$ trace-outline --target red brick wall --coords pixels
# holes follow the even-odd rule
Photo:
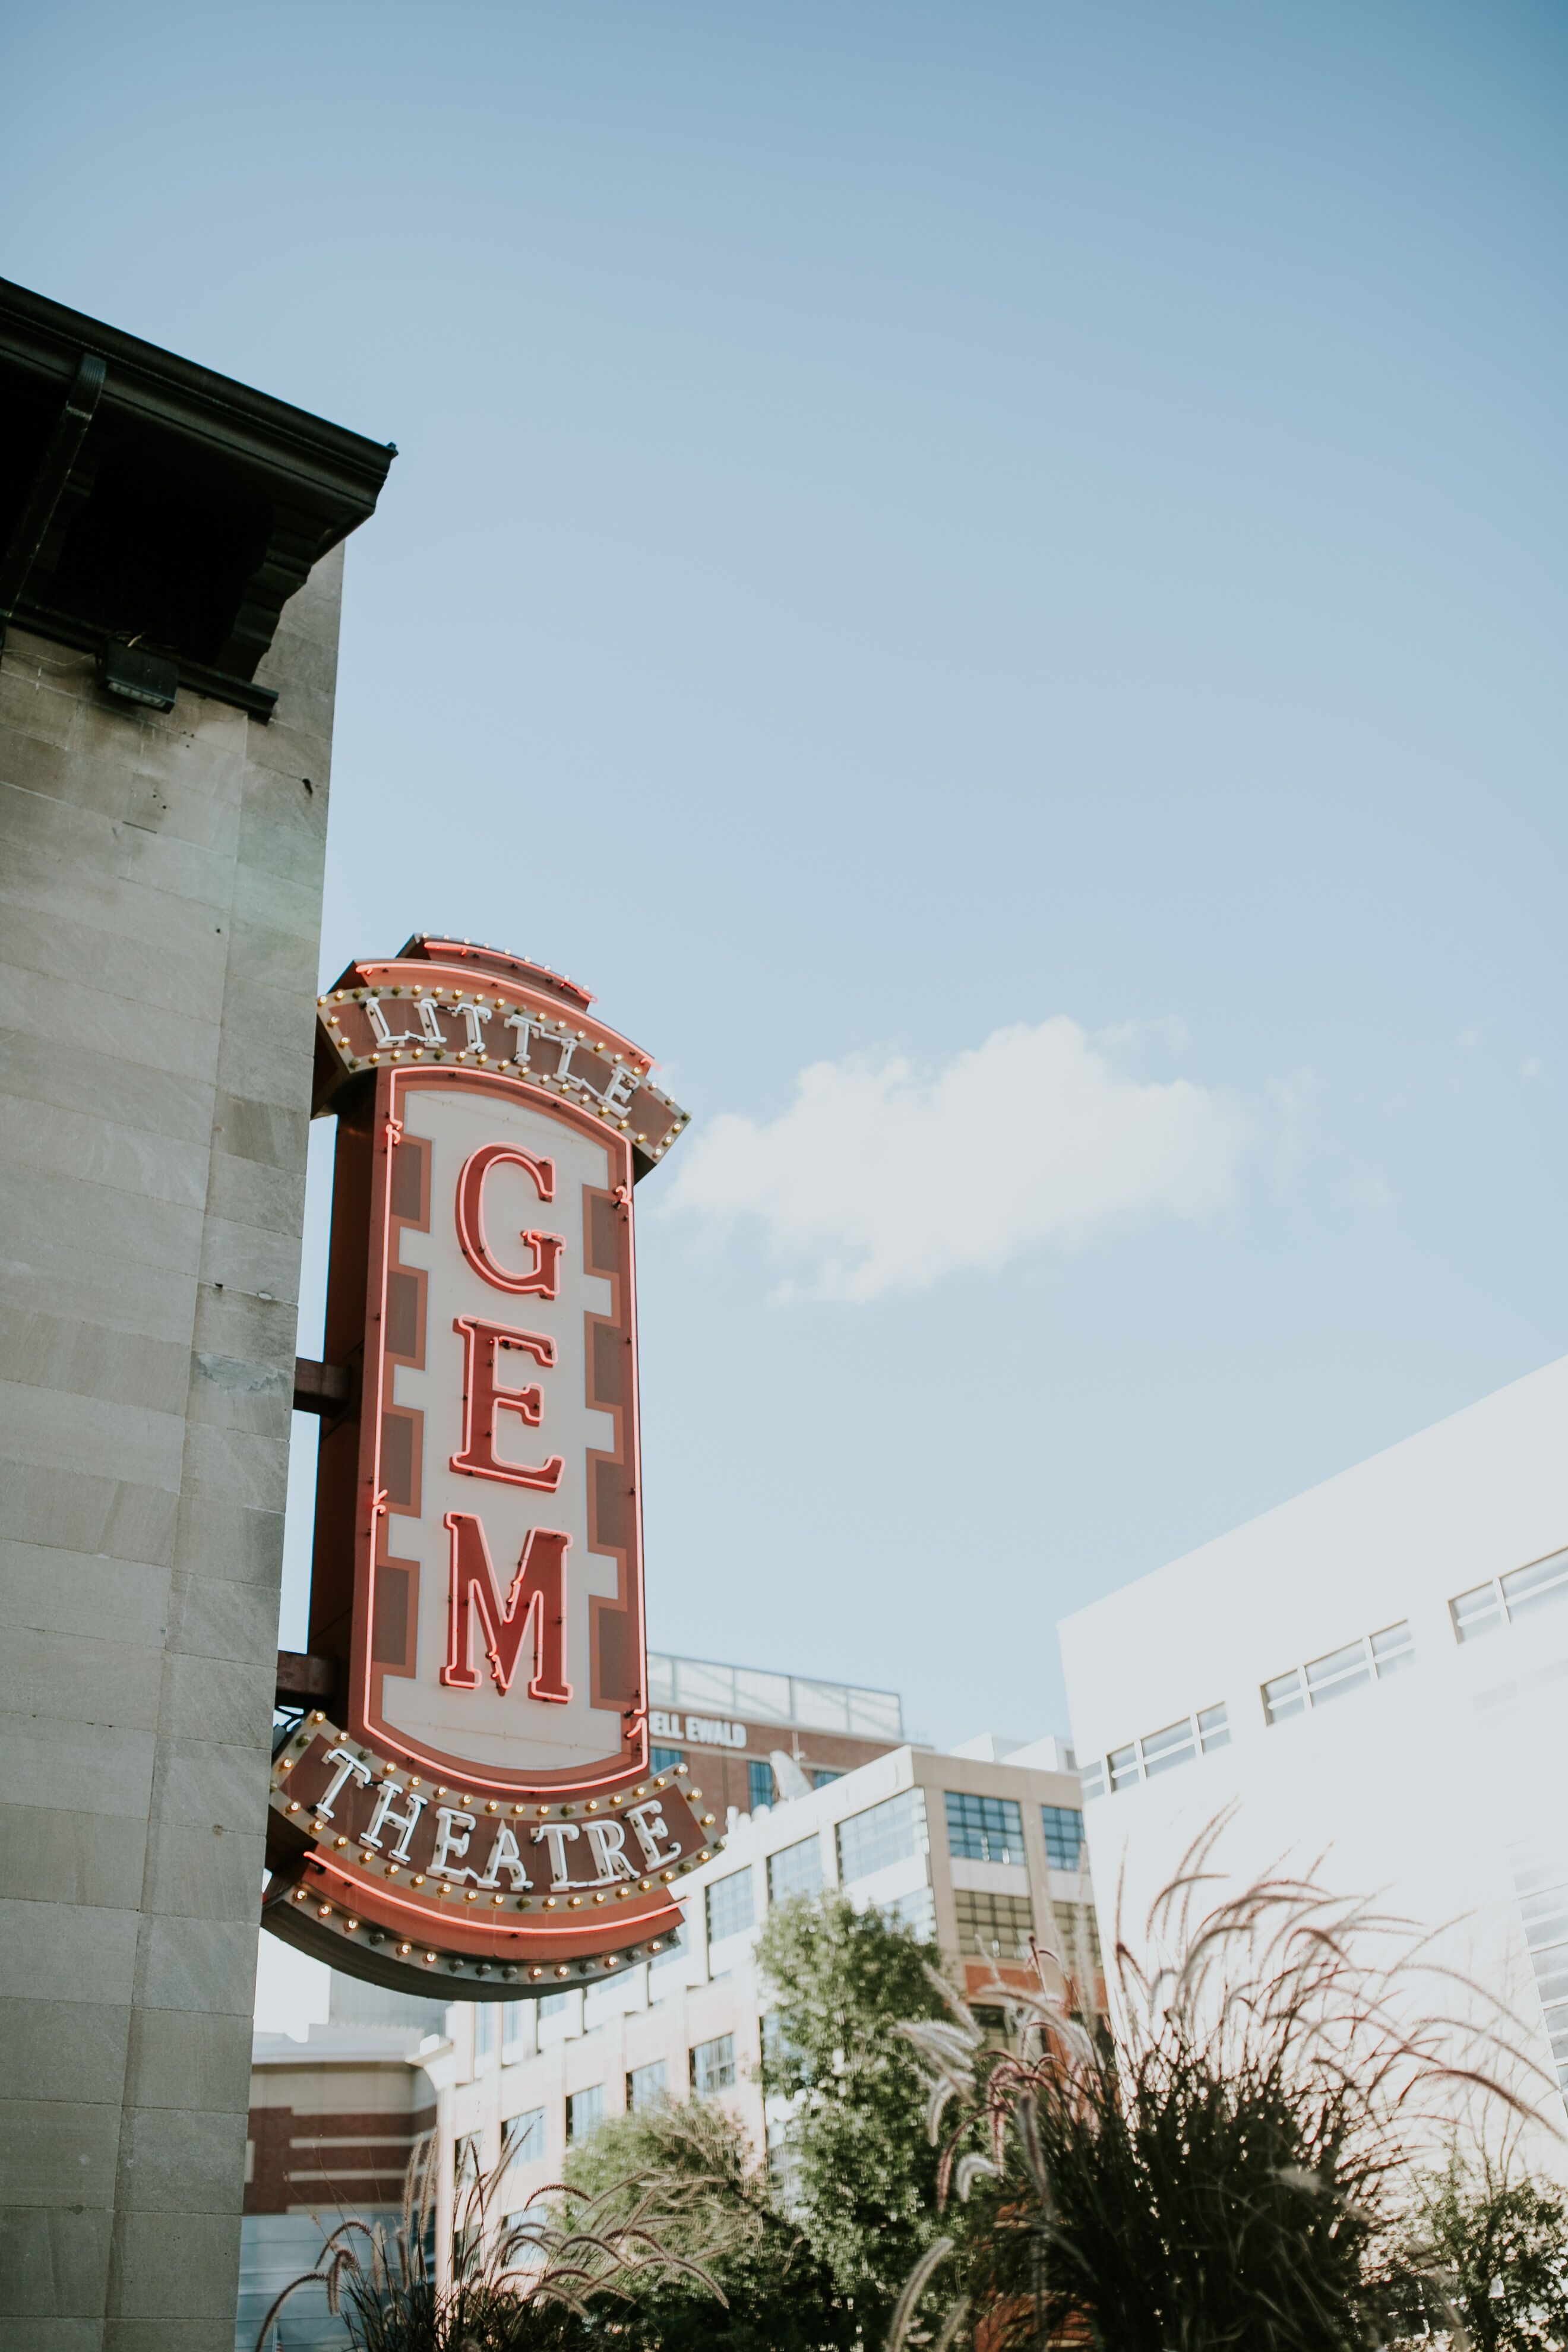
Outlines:
[[[396,2205],[401,2200],[409,2156],[417,2136],[435,2127],[436,2109],[430,2105],[413,2112],[303,2112],[279,2106],[252,2107],[247,2126],[253,2152],[243,2201],[245,2213],[279,2213],[303,2207],[327,2213],[351,2213],[365,2206]]]

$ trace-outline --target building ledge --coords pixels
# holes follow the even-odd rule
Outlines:
[[[373,512],[395,451],[0,278],[0,644],[10,622],[53,641],[97,653],[102,669],[117,654],[153,672],[168,667],[181,685],[268,719],[278,697],[256,678],[286,604],[320,560]]]

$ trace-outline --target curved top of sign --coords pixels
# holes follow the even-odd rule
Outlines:
[[[459,962],[508,978],[515,978],[552,991],[577,1007],[584,1010],[597,1000],[595,995],[566,976],[535,961],[485,943],[478,943],[467,939],[459,940],[435,934],[415,934],[399,951],[400,958]]]
[[[344,1085],[363,1074],[391,1066],[446,1066],[522,1077],[598,1118],[631,1142],[635,1182],[657,1164],[689,1123],[689,1115],[653,1082],[654,1057],[592,1014],[593,994],[543,965],[498,949],[430,934],[416,934],[394,959],[356,959],[320,999],[313,1112],[329,1111]]]

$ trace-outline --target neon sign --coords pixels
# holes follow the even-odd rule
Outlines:
[[[633,1189],[680,1134],[686,1117],[652,1082],[649,1057],[594,1018],[588,994],[540,965],[465,942],[418,937],[395,960],[356,963],[319,1003],[317,1108],[338,1116],[326,1348],[348,1393],[321,1438],[310,1624],[312,1661],[331,1661],[332,1694],[282,1736],[273,1760],[265,1925],[339,1968],[410,1990],[441,1979],[463,1998],[504,1998],[605,1976],[663,1948],[680,1927],[672,1886],[720,1845],[685,1769],[650,1769],[642,1567]]]

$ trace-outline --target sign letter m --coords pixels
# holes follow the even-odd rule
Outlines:
[[[533,1672],[526,1688],[531,1698],[557,1703],[569,1702],[573,1691],[565,1679],[564,1558],[571,1538],[566,1533],[538,1528],[529,1530],[504,1608],[499,1597],[482,1523],[474,1513],[450,1513],[444,1519],[451,1536],[448,1657],[439,1677],[445,1686],[472,1690],[479,1686],[473,1658],[474,1622],[478,1619],[495,1685],[502,1696],[510,1690],[524,1640],[532,1641]]]

